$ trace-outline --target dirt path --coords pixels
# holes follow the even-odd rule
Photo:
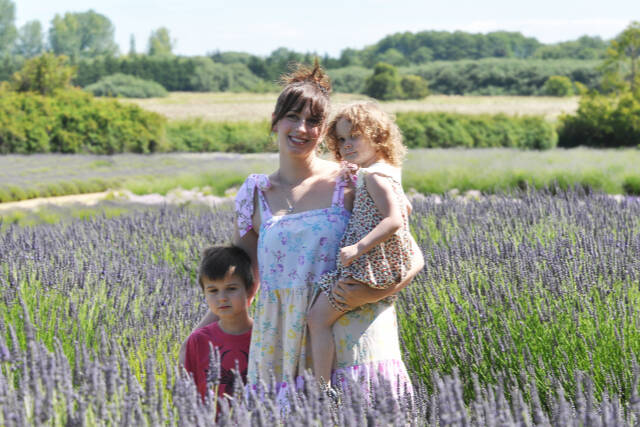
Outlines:
[[[4,211],[16,209],[20,209],[31,210],[46,205],[54,205],[58,206],[72,204],[82,204],[88,206],[92,206],[105,199],[110,192],[100,192],[98,193],[92,193],[72,195],[54,197],[38,198],[14,202],[0,203],[0,211]]]
[[[137,195],[127,190],[109,191],[104,192],[31,199],[17,202],[0,203],[0,212],[18,209],[25,210],[30,210],[43,207],[48,205],[61,206],[73,204],[88,206],[93,206],[104,200],[108,197],[115,201],[150,205],[173,204],[189,203],[189,202],[213,205],[231,200],[234,194],[223,197],[208,195],[195,191],[179,189],[174,189],[165,195],[155,194]]]

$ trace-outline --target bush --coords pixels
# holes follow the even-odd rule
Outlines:
[[[146,80],[134,76],[118,73],[100,79],[98,82],[85,87],[86,91],[96,96],[135,98],[165,97],[169,94],[163,86],[155,82]]]
[[[172,150],[177,151],[208,152],[212,151],[241,153],[272,152],[277,151],[277,145],[269,137],[270,124],[266,121],[260,122],[207,122],[200,119],[170,122],[167,129],[167,136]]]
[[[559,145],[563,147],[587,146],[598,147],[629,147],[636,146],[640,140],[640,100],[628,93],[620,97],[607,96],[596,94],[587,95],[581,99],[578,110],[575,115],[565,115],[561,117],[561,124],[559,130]]]
[[[404,99],[422,99],[426,97],[429,93],[428,84],[422,77],[414,75],[406,75],[401,77],[401,85],[404,95]]]
[[[365,81],[365,94],[380,100],[385,100],[402,99],[404,95],[402,90],[401,81],[396,68],[392,65],[387,63],[378,63],[375,67],[372,75]]]
[[[473,148],[496,147],[508,147],[526,149],[547,149],[555,147],[557,140],[557,135],[553,125],[545,121],[543,117],[530,116],[520,117],[512,117],[501,114],[492,116],[484,115],[469,115],[446,113],[425,113],[411,112],[397,114],[397,122],[402,132],[405,145],[409,148],[441,148],[460,147]]]
[[[580,96],[586,95],[589,91],[588,87],[585,85],[579,82],[573,82],[574,92],[576,94]]]
[[[542,88],[542,92],[546,95],[560,97],[565,97],[570,96],[574,94],[573,84],[569,78],[565,76],[550,76],[547,80]]]
[[[332,87],[335,92],[346,93],[362,93],[365,88],[365,82],[369,76],[371,76],[371,70],[358,66],[351,66],[337,69],[332,69],[327,71],[331,79]]]
[[[43,95],[49,95],[58,90],[68,88],[75,73],[75,69],[67,64],[67,57],[63,56],[56,56],[51,53],[47,53],[26,61],[21,70],[14,73],[11,79],[10,85],[13,90],[20,92],[37,92]]]
[[[78,88],[56,92],[54,96],[45,96],[34,93],[22,93],[3,90],[0,94],[0,153],[44,153],[48,152],[109,154],[121,152],[132,152],[143,153],[167,150],[164,134],[166,120],[158,114],[145,111],[138,106],[118,103],[114,100],[97,100]]]

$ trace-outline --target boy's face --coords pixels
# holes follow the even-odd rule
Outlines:
[[[248,297],[245,285],[242,279],[233,273],[234,269],[232,267],[223,279],[212,280],[205,276],[201,278],[205,296],[210,311],[222,319],[246,315],[248,307]]]

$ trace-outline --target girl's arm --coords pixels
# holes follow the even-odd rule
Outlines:
[[[396,201],[394,191],[391,184],[388,179],[377,174],[373,173],[365,175],[365,185],[383,219],[364,237],[360,241],[353,245],[347,246],[340,250],[340,261],[343,266],[347,266],[377,245],[388,239],[403,226],[403,218],[401,210]]]
[[[377,302],[400,291],[411,282],[416,275],[424,268],[424,259],[420,248],[412,237],[411,239],[414,255],[411,268],[400,282],[385,289],[375,289],[353,280],[340,280],[333,289],[333,296],[339,302],[346,305],[352,309],[356,308],[365,304]]]

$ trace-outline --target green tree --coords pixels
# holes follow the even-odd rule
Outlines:
[[[162,27],[158,29],[151,32],[148,43],[148,52],[150,56],[172,56],[172,51],[175,44],[175,40],[171,40],[169,31],[166,27]]]
[[[364,93],[376,99],[383,100],[402,99],[404,95],[401,84],[401,79],[396,69],[393,65],[385,63],[378,63],[374,69],[374,73],[366,80]]]
[[[43,95],[51,95],[57,90],[66,88],[70,86],[70,82],[75,73],[75,68],[68,65],[68,58],[64,56],[57,56],[52,53],[46,53],[42,55],[26,61],[22,69],[13,75],[10,82],[10,87],[14,90],[20,92],[37,92]]]
[[[101,55],[114,55],[119,50],[114,40],[114,27],[108,18],[91,10],[79,13],[67,13],[63,16],[56,15],[52,21],[49,33],[49,43],[54,53],[67,56],[74,62],[83,58],[92,58]]]
[[[412,63],[417,64],[422,64],[431,61],[433,58],[433,50],[427,47],[423,46],[413,52],[410,57]]]
[[[621,92],[629,90],[636,96],[640,98],[640,70],[638,69],[640,56],[640,22],[634,21],[620,34],[611,42],[610,46],[607,50],[607,57],[603,65],[605,73],[603,85],[605,89]]]
[[[547,80],[543,86],[542,91],[545,95],[553,96],[562,97],[570,96],[574,94],[573,85],[571,81],[568,77],[564,76],[559,76],[550,76]]]
[[[0,0],[0,55],[11,52],[17,33],[15,25],[15,4],[10,0]]]
[[[426,81],[421,76],[413,75],[406,75],[401,77],[401,85],[405,100],[406,99],[421,99],[426,97],[429,93],[428,85]]]
[[[377,57],[377,61],[390,64],[396,66],[400,66],[407,65],[408,62],[404,55],[398,50],[394,48],[389,48]]]
[[[341,67],[354,66],[358,66],[362,65],[362,61],[360,57],[360,53],[358,50],[351,48],[346,48],[341,51],[339,62]]]
[[[127,53],[131,56],[136,55],[136,42],[134,34],[131,34],[130,37],[129,49],[129,53]]]
[[[210,58],[201,58],[200,63],[195,67],[194,72],[191,78],[191,84],[196,91],[209,92],[216,92],[225,91],[229,86],[232,77],[229,71],[224,65],[213,62]]]
[[[14,48],[14,53],[22,56],[26,58],[31,58],[41,54],[44,50],[44,43],[41,23],[36,20],[25,23],[19,30],[17,39]]]

